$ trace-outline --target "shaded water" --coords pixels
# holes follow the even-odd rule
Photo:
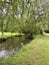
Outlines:
[[[23,45],[27,44],[30,40],[29,38],[26,38],[26,36],[21,36],[19,37],[13,37],[1,42],[0,43],[0,58],[4,57],[8,57],[13,54],[17,52]]]

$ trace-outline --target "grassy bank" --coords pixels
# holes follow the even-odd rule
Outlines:
[[[38,36],[40,37],[36,36],[38,37],[36,38],[30,42],[31,43],[24,46],[23,47],[18,53],[12,56],[7,59],[5,59],[1,61],[0,60],[0,65],[49,65],[49,37],[45,36]]]
[[[14,33],[8,32],[4,32],[2,36],[2,33],[0,31],[0,38],[6,38],[14,36],[25,35],[21,33]]]

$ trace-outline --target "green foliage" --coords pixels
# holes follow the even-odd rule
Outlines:
[[[29,34],[36,34],[39,33],[40,30],[40,27],[41,29],[45,30],[46,27],[45,26],[47,26],[47,28],[49,28],[49,26],[48,26],[49,22],[48,22],[49,21],[49,14],[48,14],[49,13],[48,10],[47,10],[49,6],[49,4],[47,3],[46,4],[43,4],[44,3],[40,4],[43,0],[41,1],[41,0],[38,0],[38,1],[37,0],[34,0],[32,1],[32,0],[14,0],[14,1],[12,0],[8,2],[8,1],[3,1],[1,0],[1,2],[0,2],[0,18],[1,20],[0,20],[0,30],[3,34],[4,32],[22,32],[26,34],[26,33],[29,33]],[[46,23],[47,20],[47,23]],[[45,2],[44,2],[45,3]],[[47,8],[47,9],[46,8]],[[41,27],[42,26],[42,27]]]

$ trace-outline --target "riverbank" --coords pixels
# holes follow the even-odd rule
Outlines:
[[[0,33],[0,40],[2,38],[6,38],[16,36],[23,35],[25,34],[19,33],[14,33],[8,32],[4,32],[3,36],[1,32]]]
[[[28,44],[22,47],[22,48],[19,52],[14,55],[13,55],[7,59],[2,59],[2,61],[0,61],[0,65],[49,65],[49,37],[47,36],[38,36]]]

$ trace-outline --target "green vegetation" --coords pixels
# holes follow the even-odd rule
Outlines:
[[[14,55],[13,55],[7,59],[2,59],[2,61],[0,61],[0,65],[49,65],[49,37],[45,36],[36,36],[38,37],[33,40],[28,44],[22,47],[22,48],[19,52]]]
[[[47,0],[46,2],[43,0],[37,0],[39,1],[35,0],[1,0],[0,3],[0,33],[1,31],[3,36],[4,32],[10,32],[15,33],[15,32],[27,34],[30,34],[31,36],[34,35],[41,33],[41,35],[44,30],[49,30],[49,8],[48,8],[49,6],[49,2]]]
[[[0,38],[5,38],[17,36],[23,35],[25,34],[19,33],[14,33],[8,32],[4,32],[3,36],[1,32],[0,33]]]
[[[28,35],[27,38],[29,37],[30,39],[35,37],[35,39],[29,42],[29,44],[22,47],[22,48],[19,52],[12,56],[7,59],[2,59],[2,61],[0,61],[0,65],[49,65],[49,37],[46,37],[49,36],[49,34],[46,34],[49,33],[49,0],[0,0],[0,37],[1,42],[2,41],[4,40],[1,40],[3,38],[7,38],[15,36],[24,35]],[[42,35],[38,37],[38,36],[37,37],[36,39],[36,35],[41,35],[40,34]],[[45,35],[45,36],[41,36],[43,35]],[[46,31],[47,33],[45,33]],[[23,46],[23,43],[22,44]]]

